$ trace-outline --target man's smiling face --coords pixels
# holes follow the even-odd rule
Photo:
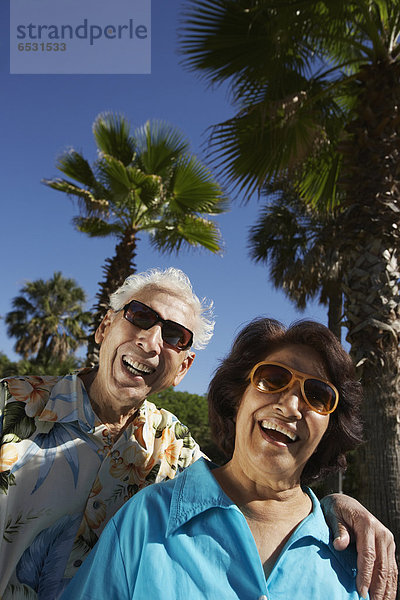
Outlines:
[[[141,329],[125,319],[123,310],[117,312],[109,311],[96,332],[95,341],[100,344],[99,369],[96,378],[96,387],[104,398],[116,409],[120,409],[124,412],[130,408],[137,408],[148,395],[179,383],[191,365],[194,355],[187,356],[187,352],[177,350],[163,341],[160,322],[147,330]],[[193,310],[182,298],[162,289],[151,287],[147,287],[136,293],[133,299],[140,301],[155,310],[162,318],[176,321],[192,331],[194,322]]]

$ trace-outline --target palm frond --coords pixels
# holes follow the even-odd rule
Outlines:
[[[97,169],[99,178],[102,183],[107,189],[109,194],[112,199],[112,203],[114,203],[116,197],[125,197],[133,187],[129,174],[130,167],[125,165],[119,160],[110,155],[103,155],[97,164]]]
[[[179,161],[175,167],[168,188],[169,194],[171,195],[170,206],[170,210],[178,209],[183,212],[200,213],[216,215],[226,211],[229,206],[228,200],[223,195],[221,188],[212,176],[211,172],[194,156],[187,156]]]
[[[144,186],[151,184],[156,188],[160,181],[160,176],[145,173],[137,167],[132,165],[126,166],[120,161],[111,156],[104,156],[100,162],[98,167],[103,183],[107,186],[110,197],[113,199],[113,204],[120,201],[131,193],[141,189]]]
[[[95,197],[91,191],[80,187],[69,181],[57,178],[51,180],[45,179],[41,181],[49,187],[65,193],[69,196],[76,198],[80,201],[80,205],[88,215],[100,213],[103,214],[107,213],[109,209],[109,201],[103,197]]]
[[[110,155],[119,160],[126,166],[130,164],[134,159],[136,149],[135,140],[130,134],[130,128],[129,124],[123,116],[111,113],[102,113],[96,119],[93,125],[93,131],[98,147],[103,154]]]
[[[284,110],[291,110],[287,104],[280,109],[275,106],[262,104],[263,105],[253,105],[235,117],[215,128],[211,140],[211,154],[216,165],[217,171],[229,185],[238,182],[240,189],[245,190],[248,195],[263,186],[265,182],[273,178],[283,169],[293,170],[298,168],[308,155],[312,152],[323,136],[324,132],[317,120],[313,119],[311,114],[303,113],[295,107],[292,114],[288,117]],[[269,112],[270,118],[266,120]]]
[[[221,253],[222,241],[220,232],[216,224],[209,220],[193,215],[188,215],[183,219],[181,218],[175,222],[168,223],[163,220],[155,223],[150,238],[151,245],[159,251],[165,253],[179,252],[183,246],[195,248],[203,248],[214,253]]]
[[[308,164],[304,169],[301,178],[298,182],[298,188],[301,195],[308,203],[317,208],[326,208],[330,211],[339,204],[340,199],[340,195],[337,190],[337,185],[343,159],[342,155],[337,152],[333,151],[325,153],[325,157],[319,156],[317,161],[310,160]]]
[[[96,178],[87,160],[79,153],[73,149],[71,149],[59,156],[56,162],[56,166],[61,172],[89,188],[96,184]]]
[[[74,225],[78,231],[85,233],[91,237],[106,237],[110,235],[117,235],[122,233],[123,229],[120,223],[109,223],[97,217],[81,217],[77,216],[79,217],[74,217],[73,221]]]
[[[300,43],[297,51],[289,55],[286,51],[286,47],[291,44],[294,34],[299,41],[298,26],[297,3],[282,3],[277,11],[276,2],[239,0],[233,2],[229,0],[190,0],[183,15],[184,20],[180,38],[180,48],[183,55],[183,64],[191,70],[195,70],[213,84],[218,84],[228,79],[234,88],[244,80],[257,81],[265,79],[273,80],[275,75],[280,78],[281,69],[287,70],[289,64],[297,67],[298,71],[305,71],[309,69],[310,55],[304,52]],[[269,56],[274,56],[274,61],[269,60]],[[302,41],[308,38],[303,34]]]
[[[135,130],[135,137],[138,151],[137,160],[138,167],[146,173],[150,173],[167,176],[172,164],[178,160],[180,156],[189,150],[189,144],[181,132],[176,128],[164,121],[156,120],[148,121],[141,127]]]
[[[334,218],[326,212],[312,208],[304,202],[289,182],[284,180],[279,184],[278,182],[268,190],[273,193],[261,211],[258,222],[250,229],[249,242],[250,256],[257,262],[262,262],[267,265],[271,279],[276,288],[283,290],[290,300],[294,302],[299,309],[304,309],[308,301],[319,294],[321,302],[328,303],[328,290],[333,280],[338,287],[340,274],[337,267],[338,261],[334,230]]]

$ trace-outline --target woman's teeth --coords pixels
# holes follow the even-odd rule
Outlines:
[[[267,420],[262,420],[260,423],[261,428],[268,433],[268,431],[275,431],[289,438],[291,442],[297,441],[298,437],[294,432],[274,422],[271,422]]]

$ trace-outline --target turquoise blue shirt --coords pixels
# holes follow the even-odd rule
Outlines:
[[[267,580],[250,530],[242,513],[223,491],[211,473],[211,465],[201,458],[175,479],[148,487],[140,492],[121,509],[110,521],[97,544],[62,596],[62,600],[132,600],[147,600],[151,599],[174,600],[352,600],[359,599],[355,584],[356,568],[356,554],[353,547],[339,553],[333,547],[331,537],[318,501],[312,492],[308,491],[313,503],[312,513],[301,522],[285,546]]]

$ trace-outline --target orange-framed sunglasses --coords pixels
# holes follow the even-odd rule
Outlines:
[[[330,382],[296,370],[281,363],[270,361],[263,361],[256,364],[251,371],[249,377],[253,386],[259,391],[263,393],[274,393],[283,391],[290,387],[295,381],[299,381],[304,400],[310,409],[322,415],[326,415],[331,413],[336,409],[339,399],[339,393],[335,386]]]

